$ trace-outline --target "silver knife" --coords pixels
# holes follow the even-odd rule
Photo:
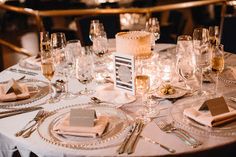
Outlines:
[[[130,139],[128,144],[127,151],[128,154],[132,154],[134,152],[135,144],[140,134],[141,133],[144,126],[143,122],[141,121],[139,121],[138,124],[135,129],[133,135],[132,133],[131,139]]]
[[[132,126],[128,133],[126,137],[118,149],[117,152],[120,154],[124,153],[126,147],[128,142],[129,142],[129,141],[131,137],[134,132],[135,128],[136,128],[138,123],[136,121]]]

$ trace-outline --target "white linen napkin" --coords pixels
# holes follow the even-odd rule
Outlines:
[[[69,118],[70,114],[68,114],[64,117],[54,125],[53,130],[55,133],[65,135],[83,136],[84,137],[100,137],[103,133],[107,125],[108,125],[109,119],[107,116],[99,116],[97,120],[96,119],[95,124],[93,127],[75,126],[70,126],[69,123]]]
[[[191,107],[184,110],[183,114],[188,117],[203,125],[212,127],[217,126],[221,124],[223,124],[232,120],[236,119],[236,110],[233,110],[235,109],[229,107],[230,112],[224,113],[216,116],[212,116],[210,112],[211,111],[198,111],[198,110],[200,106],[195,106],[197,107]]]

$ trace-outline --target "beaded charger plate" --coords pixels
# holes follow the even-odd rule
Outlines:
[[[236,84],[236,65],[234,64],[226,64],[224,69],[223,71],[219,76],[219,80],[220,80],[226,83]]]
[[[41,138],[45,141],[51,144],[74,149],[86,149],[88,150],[106,148],[116,146],[122,142],[126,135],[131,122],[133,119],[120,109],[115,108],[107,106],[99,106],[89,103],[85,104],[77,104],[58,109],[51,112],[51,115],[44,119],[44,121],[38,126],[37,130]],[[86,137],[71,135],[63,135],[57,134],[54,130],[53,132],[53,127],[69,113],[72,108],[78,108],[95,109],[97,116],[108,116],[108,125],[103,133],[100,137]]]
[[[30,97],[26,99],[12,101],[2,102],[0,100],[0,108],[10,107],[14,106],[27,105],[33,102],[43,98],[44,97],[49,93],[49,87],[47,82],[46,84],[46,82],[34,79],[24,79],[17,82],[22,83],[23,83],[27,85],[30,95]],[[1,82],[1,84],[5,83],[7,82]]]
[[[204,102],[204,99],[200,99],[196,100],[190,100],[183,103],[183,102],[173,105],[170,111],[170,114],[173,120],[175,125],[189,131],[190,132],[205,136],[210,136],[208,135],[222,137],[236,136],[236,122],[235,120],[218,126],[213,127],[205,126],[185,116],[183,113],[185,109],[201,104]],[[228,105],[232,107],[235,106],[231,100],[225,99],[227,104]]]

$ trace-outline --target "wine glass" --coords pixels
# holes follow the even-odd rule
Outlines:
[[[53,62],[53,54],[52,56],[50,37],[48,32],[40,32],[40,44],[41,62],[41,69],[43,76],[49,80],[49,88],[50,98],[48,99],[48,103],[54,103],[54,100],[52,96],[52,90],[51,81],[54,75],[55,69]]]
[[[80,83],[85,84],[85,86],[84,90],[80,91],[79,94],[85,95],[89,95],[94,93],[94,91],[87,88],[87,84],[91,82],[93,82],[92,81],[94,77],[94,69],[93,56],[91,52],[86,49],[82,51],[81,55],[76,58],[76,77]]]
[[[200,77],[199,82],[200,80],[200,86],[199,95],[202,95],[207,94],[206,91],[203,91],[203,71],[210,67],[211,61],[211,52],[209,49],[209,34],[208,29],[204,28],[195,28],[193,34],[193,46],[196,58],[196,65],[200,72]]]
[[[51,36],[52,49],[53,57],[53,61],[55,68],[56,75],[60,77],[63,77],[66,83],[68,82],[68,81],[65,75],[66,71],[67,71],[65,55],[65,51],[66,41],[65,34],[61,32],[56,32],[58,33],[52,33]],[[65,89],[63,89],[63,92],[65,92]]]
[[[218,91],[218,81],[219,75],[224,69],[224,49],[222,44],[218,45],[215,45],[212,49],[212,58],[211,63],[212,71],[216,73],[216,76],[215,85],[214,93],[217,97]]]
[[[214,45],[219,45],[220,41],[219,40],[219,26],[210,26],[209,29],[209,40],[211,47],[216,46]]]
[[[140,64],[136,66],[138,67],[135,79],[135,85],[137,94],[140,94],[142,99],[141,101],[145,108],[146,109],[141,108],[141,109],[137,111],[137,113],[143,121],[150,121],[150,118],[152,118],[156,117],[159,113],[156,109],[157,102],[152,99],[151,96],[152,95],[150,91],[150,78],[148,74],[147,73],[147,68],[150,68],[144,64],[148,63],[144,60],[139,60],[138,59],[137,64]]]
[[[69,92],[69,76],[70,78],[73,74],[75,70],[75,59],[79,56],[81,55],[81,48],[82,50],[81,44],[79,40],[69,40],[66,45],[65,50],[65,61],[66,63],[64,67],[65,70],[64,73],[67,81],[65,91],[64,98],[67,99],[75,98],[76,94]]]
[[[92,42],[93,42],[94,38],[101,36],[106,37],[106,35],[103,24],[98,21],[100,20],[92,20],[90,24],[89,37]]]
[[[177,61],[177,69],[179,76],[183,79],[187,90],[192,91],[192,87],[189,86],[188,81],[192,79],[193,79],[195,70],[194,65],[191,59],[192,58],[183,57],[179,57]]]
[[[146,23],[145,27],[145,31],[150,32],[152,35],[152,49],[154,48],[155,44],[155,43],[160,37],[160,26],[159,22],[157,18],[153,17],[154,18],[149,18],[147,22]]]

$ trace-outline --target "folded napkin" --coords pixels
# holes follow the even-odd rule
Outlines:
[[[17,100],[22,99],[26,99],[30,97],[30,95],[27,85],[22,83],[18,83],[19,87],[20,85],[21,90],[21,94],[16,94],[13,92],[5,94],[5,86],[8,84],[1,84],[0,87],[0,101],[4,102]]]
[[[107,116],[101,116],[95,121],[95,125],[93,127],[75,126],[70,126],[69,123],[69,118],[70,114],[68,114],[54,125],[53,130],[55,133],[65,135],[83,136],[88,137],[100,137],[103,133],[107,125],[108,125],[109,119]]]
[[[197,107],[191,107],[184,110],[183,114],[188,117],[203,125],[212,127],[220,125],[233,120],[236,119],[236,110],[233,110],[235,109],[229,107],[230,112],[229,112],[214,116],[211,115],[210,111],[198,111],[198,110],[200,106],[195,106]]]
[[[113,103],[118,104],[124,104],[132,102],[136,100],[135,96],[129,95],[126,93],[114,88],[114,85],[106,85],[108,86],[103,86],[99,88],[96,89],[96,92],[95,97],[99,97],[98,98],[104,101]]]

